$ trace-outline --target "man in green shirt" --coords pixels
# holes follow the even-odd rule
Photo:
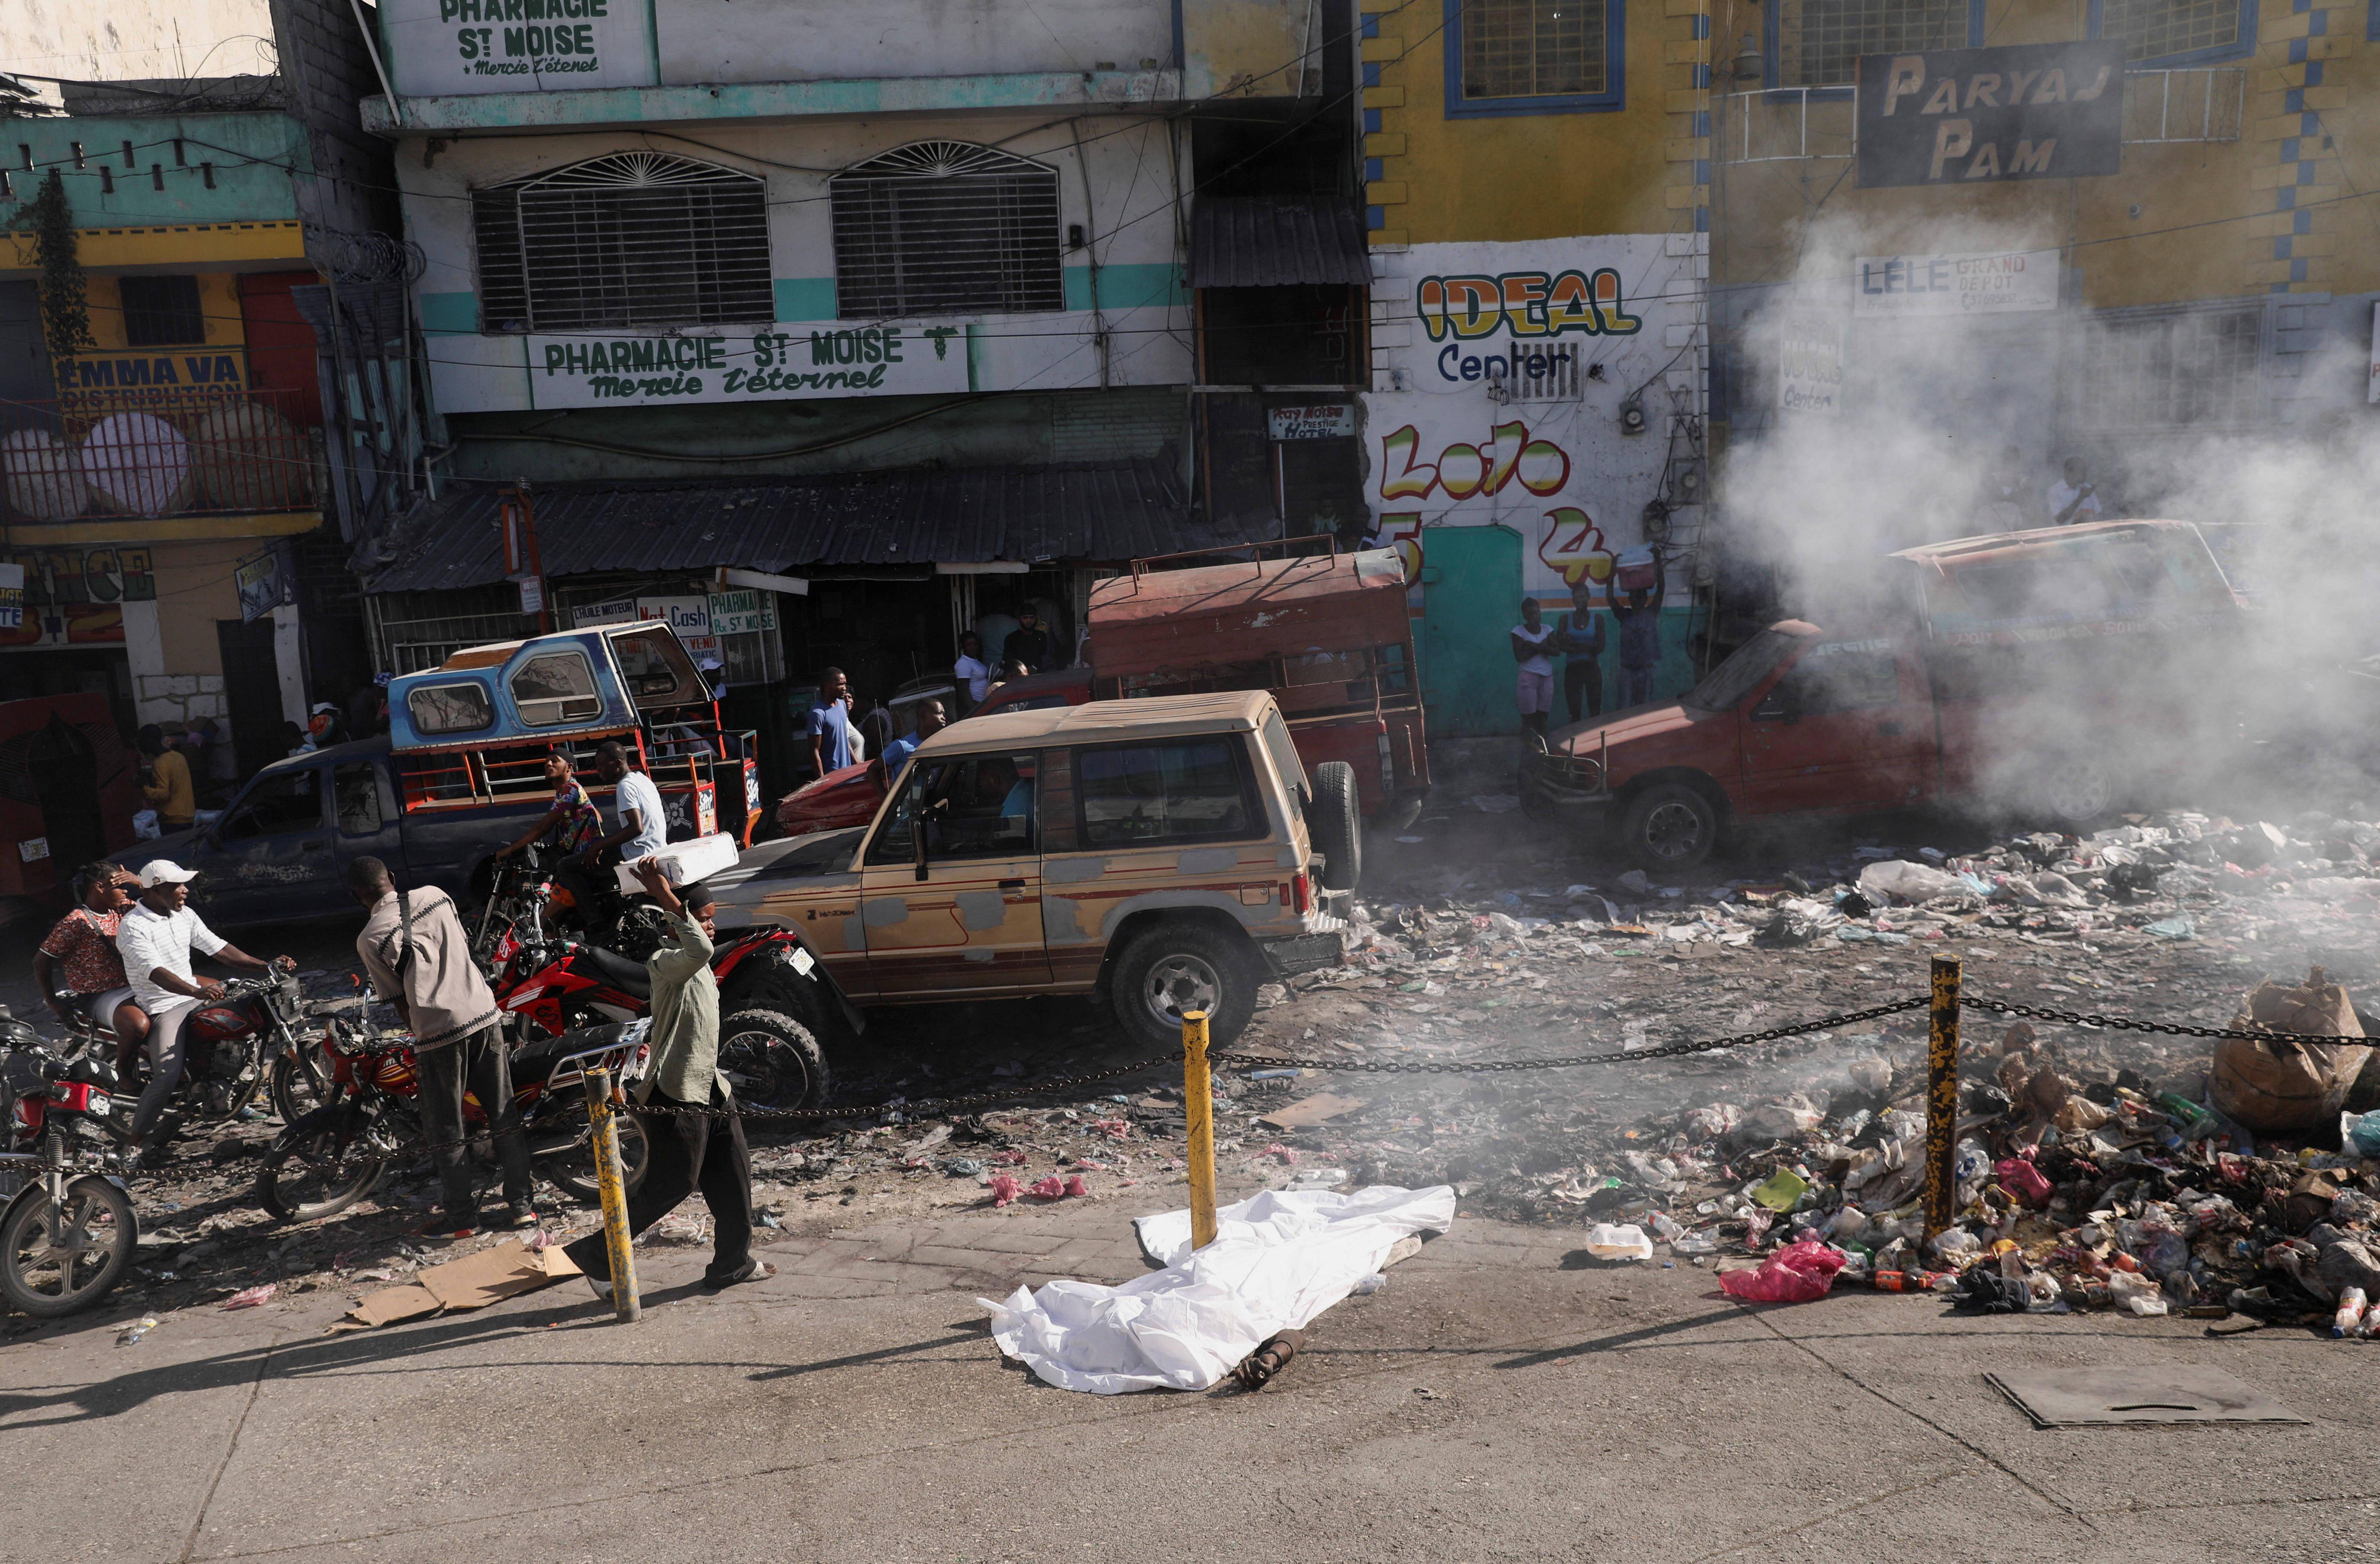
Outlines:
[[[661,1109],[695,1105],[733,1109],[730,1085],[717,1068],[719,1018],[717,982],[710,967],[715,927],[712,895],[705,885],[673,890],[660,859],[648,857],[630,866],[643,889],[660,907],[665,925],[664,942],[649,961],[650,1066],[637,1093],[638,1101]],[[626,1209],[631,1234],[641,1233],[699,1187],[713,1218],[714,1255],[702,1283],[711,1291],[772,1275],[776,1267],[750,1256],[751,1197],[748,1153],[740,1118],[658,1113],[643,1118],[649,1150],[647,1173]],[[611,1296],[610,1260],[601,1229],[565,1248],[601,1298]]]

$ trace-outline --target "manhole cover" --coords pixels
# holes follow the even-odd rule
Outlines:
[[[2306,1420],[2228,1372],[2186,1364],[2131,1368],[2057,1369],[1987,1374],[1985,1377],[2043,1427],[2208,1423],[2305,1424]]]

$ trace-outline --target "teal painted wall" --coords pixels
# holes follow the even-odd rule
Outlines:
[[[1416,639],[1428,730],[1434,735],[1519,734],[1516,674],[1508,631],[1519,620],[1523,593],[1519,536],[1506,527],[1490,525],[1425,528],[1424,617]],[[1666,607],[1661,617],[1662,655],[1652,687],[1656,701],[1676,698],[1695,684],[1705,613],[1694,606]],[[1619,672],[1618,626],[1604,613],[1608,651],[1599,661],[1605,716],[1615,711]],[[1559,729],[1571,721],[1562,682],[1563,660],[1557,657],[1554,706],[1548,727]],[[1539,599],[1549,622],[1569,607]]]
[[[279,112],[158,117],[68,116],[11,119],[0,127],[0,165],[7,168],[14,200],[0,200],[0,220],[12,215],[31,197],[50,166],[57,166],[79,227],[94,228],[293,219],[298,216],[291,172],[311,172],[305,139],[294,119]],[[206,188],[206,164],[213,164],[214,188]],[[29,148],[35,169],[28,173],[22,148]],[[80,143],[83,168],[75,167],[75,144]]]
[[[1189,305],[1190,297],[1179,267],[1169,262],[1104,266],[1099,269],[1098,303],[1092,301],[1091,267],[1072,265],[1063,271],[1064,306],[1068,310],[1113,309]],[[836,281],[832,277],[774,278],[773,296],[775,320],[788,322],[837,320]],[[476,295],[465,292],[423,293],[419,300],[424,330],[431,334],[476,333],[479,328]]]

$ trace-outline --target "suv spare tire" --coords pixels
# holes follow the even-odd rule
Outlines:
[[[1362,872],[1361,818],[1354,768],[1346,762],[1324,762],[1314,768],[1315,798],[1307,816],[1312,843],[1324,859],[1319,879],[1324,888],[1332,891],[1355,890]]]
[[[1207,924],[1184,919],[1168,919],[1134,936],[1122,951],[1110,976],[1111,1002],[1120,1024],[1135,1042],[1158,1049],[1180,1045],[1183,1012],[1200,1009],[1208,1012],[1209,1045],[1220,1049],[1236,1039],[1252,1016],[1257,988],[1262,979],[1257,958],[1245,938]]]

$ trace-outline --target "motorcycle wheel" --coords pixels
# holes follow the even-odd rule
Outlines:
[[[19,1200],[0,1227],[0,1291],[11,1306],[35,1317],[61,1317],[91,1306],[115,1287],[130,1263],[138,1241],[137,1223],[128,1195],[102,1176],[89,1174],[68,1182],[58,1229],[61,1243],[51,1243],[52,1204],[45,1192]]]
[[[324,1104],[331,1080],[317,1048],[302,1040],[295,1050],[283,1052],[274,1061],[269,1083],[272,1106],[285,1126],[292,1126]]]
[[[308,1221],[336,1214],[361,1200],[375,1187],[386,1165],[380,1147],[370,1145],[370,1132],[351,1138],[343,1104],[316,1109],[291,1125],[275,1142],[261,1169],[257,1188],[258,1201],[270,1215],[284,1222]]]
[[[582,1128],[577,1140],[561,1150],[541,1154],[537,1160],[537,1171],[575,1201],[590,1206],[601,1202],[593,1154],[591,1130]],[[620,1116],[614,1121],[623,1173],[623,1195],[633,1196],[644,1182],[650,1164],[650,1146],[641,1121],[632,1113]]]
[[[818,1040],[806,1025],[782,1012],[756,1008],[732,1013],[721,1025],[716,1068],[728,1078],[738,1101],[749,1106],[783,1109],[814,1107],[823,1100],[830,1085],[829,1071]]]

